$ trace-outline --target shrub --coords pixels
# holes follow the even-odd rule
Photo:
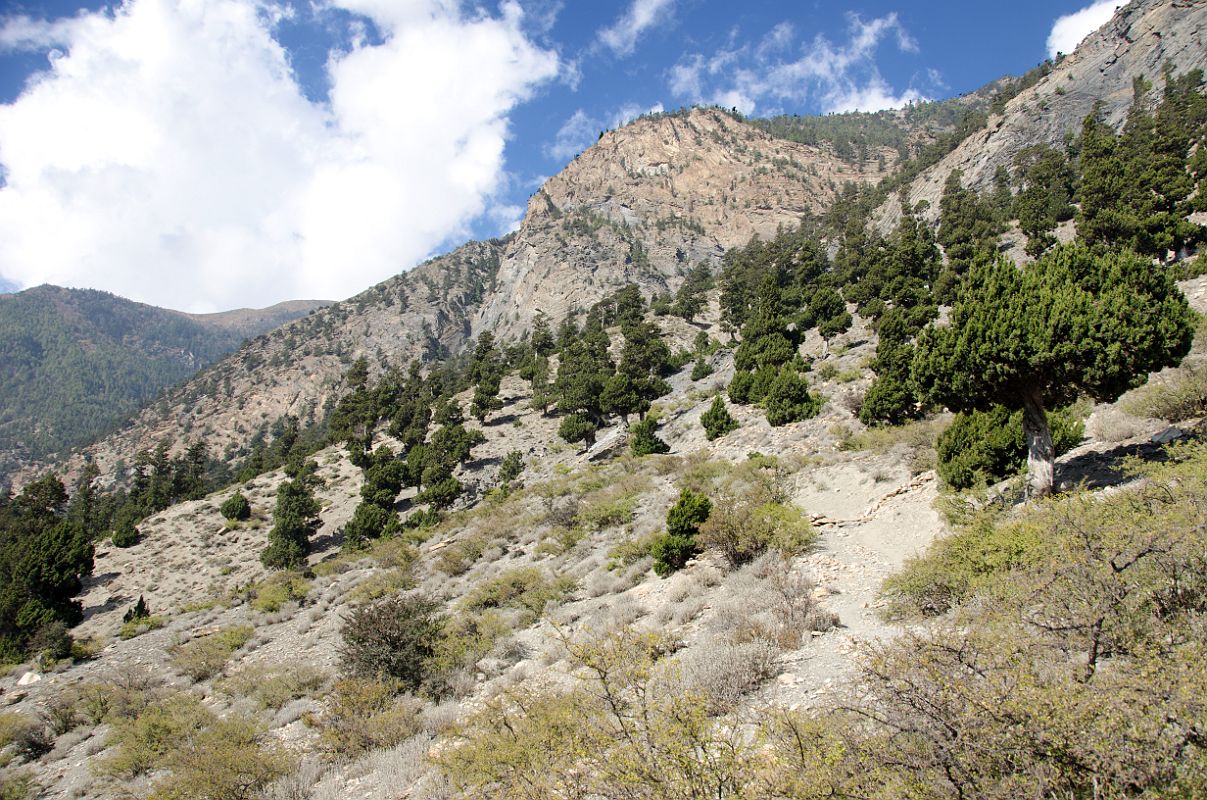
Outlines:
[[[709,409],[702,414],[700,420],[708,440],[712,441],[739,427],[737,420],[730,414],[722,397],[717,395]]]
[[[246,667],[223,679],[217,685],[217,689],[232,697],[250,697],[265,709],[280,709],[293,700],[308,696],[323,685],[327,678],[326,673],[317,668],[304,665],[285,667],[274,667],[258,665]]]
[[[464,597],[463,604],[468,611],[478,611],[494,608],[513,608],[525,611],[527,618],[534,619],[540,615],[548,604],[558,601],[575,588],[575,581],[568,577],[550,578],[538,567],[517,567],[504,572],[495,578],[478,584]]]
[[[0,800],[32,800],[40,796],[41,788],[28,771],[10,771],[0,776]]]
[[[651,545],[649,551],[654,560],[653,569],[658,576],[664,577],[684,567],[688,561],[698,552],[698,546],[694,537],[683,536],[672,534],[665,534],[655,539]]]
[[[1012,412],[1000,405],[989,411],[960,413],[940,436],[937,445],[939,474],[949,486],[965,490],[980,483],[992,483],[1016,473],[1026,465],[1027,452],[1021,410]],[[1066,409],[1048,414],[1056,454],[1061,455],[1080,443],[1084,430],[1083,422]]]
[[[369,501],[365,500],[358,504],[351,519],[342,528],[344,539],[342,545],[344,549],[353,550],[360,549],[366,546],[369,540],[378,539],[390,531],[398,528],[400,524],[396,512],[392,509],[388,509]]]
[[[696,357],[690,376],[691,381],[699,381],[713,373],[713,369],[710,363],[702,357]]]
[[[146,617],[134,618],[123,623],[119,629],[118,635],[122,640],[127,640],[164,626],[167,622],[167,618],[163,616],[148,616]]]
[[[140,595],[135,605],[126,611],[122,619],[123,623],[128,623],[149,618],[151,615],[149,608],[145,600],[144,596]]]
[[[219,510],[223,517],[228,520],[237,521],[241,521],[249,519],[252,512],[252,508],[248,498],[240,492],[237,491],[222,503]]]
[[[1156,379],[1125,397],[1122,404],[1125,411],[1135,416],[1158,419],[1173,422],[1199,417],[1207,416],[1207,362],[1185,365],[1167,378]]]
[[[299,602],[305,599],[311,587],[311,583],[296,571],[282,571],[274,574],[252,588],[253,597],[250,604],[257,611],[265,613],[276,613],[288,602]]]
[[[116,547],[123,548],[132,547],[139,542],[141,535],[134,522],[131,518],[124,518],[116,524],[111,537],[112,544]]]
[[[779,374],[771,384],[763,401],[768,422],[775,427],[812,418],[818,414],[823,403],[809,393],[807,381],[790,365],[781,369]]]
[[[581,414],[574,413],[564,417],[558,428],[558,434],[565,442],[572,443],[585,442],[589,444],[593,441],[597,427],[589,418]]]
[[[178,693],[162,701],[151,704],[134,717],[116,719],[105,742],[107,747],[115,748],[113,754],[99,764],[97,769],[106,774],[124,777],[134,777],[161,768],[168,753],[175,747],[190,740],[215,720],[213,713],[204,707],[194,694]]]
[[[18,756],[27,760],[36,759],[50,750],[53,744],[46,733],[46,727],[41,721],[19,713],[18,712],[0,712],[0,751],[10,748]]]
[[[708,518],[712,505],[707,496],[689,489],[683,489],[676,503],[669,509],[666,520],[667,530],[673,535],[692,537],[698,532],[700,524]]]
[[[445,622],[440,603],[421,595],[392,597],[352,610],[344,620],[341,630],[342,644],[339,651],[345,669],[353,675],[391,679],[404,689],[414,691],[421,686],[429,672],[429,663],[441,638]]]
[[[719,497],[708,518],[700,527],[698,541],[703,547],[719,549],[732,566],[738,566],[747,563],[768,550],[774,550],[787,557],[799,553],[816,539],[816,533],[805,514],[798,507],[767,501],[762,492],[749,490],[742,493],[726,493]]]
[[[708,497],[690,489],[683,489],[678,500],[669,510],[667,516],[667,534],[656,539],[651,545],[650,554],[654,559],[654,571],[660,576],[666,576],[682,568],[699,549],[695,538],[701,524],[708,519],[712,506]]]
[[[292,768],[293,760],[280,746],[266,746],[263,729],[257,724],[240,716],[218,720],[168,751],[161,762],[171,773],[156,783],[149,800],[253,800],[262,796],[260,791]]]
[[[247,642],[253,636],[254,629],[249,625],[228,628],[201,638],[179,645],[172,650],[172,662],[174,667],[195,681],[205,680],[222,670],[232,653]]]
[[[508,486],[521,475],[524,469],[523,453],[518,450],[512,450],[504,458],[500,466],[498,480],[502,486]]]
[[[630,441],[630,446],[634,455],[638,457],[653,454],[663,454],[669,452],[670,448],[668,444],[656,435],[658,424],[657,419],[652,415],[647,414],[639,421],[629,425]]]
[[[391,748],[419,732],[419,713],[423,705],[412,696],[399,694],[400,685],[390,680],[350,678],[337,682],[328,700],[327,708],[317,722],[321,732],[321,745],[329,755],[344,758],[356,757],[371,750]]]

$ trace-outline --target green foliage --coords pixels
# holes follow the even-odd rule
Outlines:
[[[66,489],[58,478],[52,475],[30,483],[15,497],[0,499],[0,660],[18,661],[28,643],[45,627],[57,623],[69,626],[82,621],[81,603],[73,599],[83,589],[83,578],[91,574],[93,567],[93,530],[87,523],[88,512],[75,502],[69,507]]]
[[[180,313],[139,304],[100,291],[46,286],[0,297],[0,408],[0,451],[17,451],[36,459],[94,440],[153,400],[160,391],[181,382],[240,346],[246,333],[199,321]],[[182,359],[180,353],[190,353],[193,359]]]
[[[763,402],[768,422],[775,427],[812,418],[818,414],[823,402],[810,394],[807,383],[794,368],[787,367],[781,370],[768,389],[767,394]]]
[[[425,682],[445,624],[440,602],[417,595],[399,595],[354,609],[345,617],[341,630],[340,656],[345,670],[354,675],[395,681],[404,689],[415,691]]]
[[[160,702],[152,703],[135,716],[116,718],[105,743],[114,752],[98,764],[98,770],[105,774],[123,777],[136,777],[162,767],[170,753],[177,747],[187,742],[215,721],[215,715],[204,706],[196,696],[190,693],[180,692]]]
[[[271,744],[258,723],[236,716],[214,721],[184,743],[169,749],[161,763],[171,772],[155,784],[148,800],[249,800],[262,796],[261,792],[271,783],[295,767],[291,757],[280,745]]]
[[[558,602],[576,587],[575,581],[568,577],[551,578],[538,567],[517,567],[506,571],[494,578],[478,584],[464,597],[462,603],[464,610],[474,613],[489,609],[502,609],[509,608],[521,610],[529,621],[541,615],[548,604]]]
[[[1203,196],[1200,186],[1203,170],[1194,166],[1202,161],[1201,148],[1207,134],[1207,99],[1202,92],[1203,71],[1199,69],[1178,77],[1166,70],[1164,98],[1152,113],[1144,92],[1139,92],[1120,136],[1098,117],[1097,109],[1086,118],[1077,144],[1082,178],[1077,194],[1080,205],[1077,217],[1077,234],[1087,242],[1131,249],[1164,260],[1169,252],[1190,249],[1207,239],[1207,228],[1185,219]],[[1196,147],[1199,153],[1197,162],[1191,151]]]
[[[1072,204],[1076,176],[1066,154],[1047,145],[1042,144],[1026,148],[1015,156],[1016,180],[1021,186],[1012,208],[1023,232],[1028,237],[1027,252],[1035,258],[1057,241],[1052,233],[1058,223],[1072,218],[1075,211]]]
[[[732,566],[746,564],[768,551],[775,551],[785,557],[791,557],[801,552],[818,537],[806,515],[799,508],[774,501],[762,487],[755,486],[728,489],[717,497],[707,520],[700,525],[698,541],[704,548],[717,548]]]
[[[248,499],[241,492],[237,491],[224,501],[220,507],[220,512],[225,519],[235,521],[242,521],[250,518],[252,511],[251,505]]]
[[[958,411],[988,408],[998,403],[1012,409],[1023,408],[1029,447],[1040,467],[1032,476],[1033,491],[1042,495],[1051,490],[1051,440],[1043,408],[1067,405],[1083,393],[1099,401],[1111,401],[1146,380],[1148,373],[1179,362],[1189,350],[1194,332],[1190,309],[1167,271],[1132,253],[1097,253],[1081,245],[1056,246],[1039,260],[1019,268],[1001,256],[973,268],[945,326],[927,328],[920,336],[911,374],[928,399]]]
[[[114,528],[111,538],[111,541],[114,546],[120,548],[127,548],[135,545],[141,540],[141,534],[130,517],[126,516],[118,521]]]
[[[212,634],[179,645],[172,649],[172,663],[175,668],[195,682],[208,679],[223,669],[231,654],[250,640],[255,630],[250,625],[227,628]]]
[[[995,406],[987,411],[960,412],[940,437],[937,444],[938,473],[949,486],[958,489],[966,489],[977,485],[993,483],[1016,473],[1026,465],[1027,449],[1021,409],[1013,412],[1001,406]],[[1062,455],[1080,443],[1084,434],[1084,423],[1066,408],[1047,415],[1056,457]]]
[[[328,699],[325,711],[317,721],[322,749],[332,758],[353,759],[371,751],[391,748],[412,737],[419,731],[419,712],[422,706],[414,697],[399,694],[400,687],[396,682],[380,679],[352,678],[338,681]]]
[[[135,605],[128,609],[122,618],[122,623],[129,623],[146,619],[150,617],[151,613],[148,605],[142,595],[140,595]]]
[[[39,720],[17,712],[3,711],[0,715],[0,752],[9,749],[17,756],[26,760],[34,760],[48,752],[53,747],[53,743],[47,735],[45,725]]]
[[[276,710],[299,698],[310,696],[326,682],[326,674],[321,670],[306,665],[273,667],[259,665],[245,667],[216,683],[216,689],[233,698],[252,698],[263,708]]]
[[[647,414],[639,421],[629,425],[630,447],[634,455],[638,457],[653,454],[662,454],[670,451],[669,445],[657,436],[658,421],[655,416]]]
[[[700,263],[688,273],[676,294],[672,312],[690,323],[704,307],[707,297],[707,293],[713,288],[714,282],[710,269],[706,264]]]
[[[309,550],[309,538],[317,528],[320,506],[315,499],[304,476],[282,482],[278,488],[276,504],[274,511],[274,525],[268,536],[268,545],[261,555],[261,561],[266,567],[276,569],[296,569],[303,565]]]
[[[692,370],[689,377],[693,381],[699,381],[713,373],[713,369],[711,365],[703,356],[698,356],[693,364]]]
[[[311,583],[298,572],[288,571],[278,571],[254,586],[251,591],[252,596],[251,603],[252,608],[263,613],[276,613],[287,603],[304,601],[311,587]]]
[[[674,505],[668,511],[666,521],[667,533],[654,540],[650,548],[650,554],[654,560],[653,568],[658,575],[664,577],[682,568],[690,558],[700,550],[696,537],[702,524],[707,520],[712,509],[712,504],[708,497],[685,487]]]
[[[558,429],[558,436],[570,444],[582,442],[589,446],[594,444],[597,427],[587,416],[580,414],[570,414],[562,419]]]
[[[371,540],[379,538],[388,531],[395,529],[400,525],[397,513],[391,509],[384,508],[368,501],[362,501],[356,508],[351,519],[343,527],[343,548],[350,550],[362,549]]]
[[[1174,422],[1207,416],[1207,364],[1184,364],[1177,372],[1150,383],[1123,398],[1123,407],[1127,412],[1140,417],[1154,418]]]
[[[739,427],[737,420],[730,414],[722,397],[718,395],[714,399],[709,409],[702,414],[700,420],[708,440],[712,441]]]
[[[500,466],[498,478],[501,485],[509,487],[512,482],[519,478],[525,468],[522,451],[514,450],[507,453]]]

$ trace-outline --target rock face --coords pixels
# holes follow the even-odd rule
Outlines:
[[[1046,77],[1011,100],[1002,114],[991,116],[986,127],[970,136],[942,160],[918,176],[909,187],[910,203],[928,202],[924,215],[930,221],[937,220],[944,181],[953,169],[962,169],[965,185],[983,192],[992,188],[994,173],[1000,165],[1012,169],[1017,152],[1037,143],[1061,146],[1067,134],[1078,134],[1083,119],[1099,104],[1104,120],[1117,127],[1122,125],[1133,99],[1133,79],[1142,76],[1153,83],[1153,94],[1160,97],[1162,71],[1168,64],[1177,75],[1207,66],[1207,3],[1202,0],[1135,0],[1117,11],[1111,21],[1085,39],[1074,52],[1065,56]],[[891,230],[900,218],[900,204],[895,196],[878,209],[873,222],[883,234]]]
[[[262,336],[146,409],[131,426],[87,449],[105,475],[112,475],[119,459],[130,463],[137,452],[167,437],[183,447],[200,435],[214,454],[231,453],[284,413],[312,419],[340,394],[339,378],[356,357],[366,355],[375,369],[404,365],[413,359],[453,352],[486,329],[508,339],[526,332],[539,309],[556,322],[574,309],[584,309],[630,281],[649,293],[674,290],[687,269],[702,261],[715,265],[725,249],[799,222],[803,213],[821,211],[846,181],[875,182],[885,175],[874,160],[861,169],[842,161],[829,149],[779,140],[716,109],[697,109],[682,114],[649,116],[608,134],[532,196],[521,229],[505,239],[470,243],[357,295]]]

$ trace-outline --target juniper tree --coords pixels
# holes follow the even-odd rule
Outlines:
[[[307,476],[300,474],[293,479],[283,482],[278,489],[273,518],[275,522],[268,536],[268,545],[261,555],[261,561],[267,568],[284,569],[294,569],[303,564],[310,547],[309,538],[317,528],[320,508],[309,487]]]
[[[1083,393],[1100,402],[1113,401],[1126,391],[1144,383],[1149,372],[1179,363],[1189,351],[1193,335],[1192,312],[1168,271],[1133,253],[1096,251],[1078,243],[1054,247],[1039,260],[1019,268],[1002,255],[975,266],[962,288],[946,325],[931,325],[920,334],[911,375],[926,397],[955,411],[985,410],[996,404],[1022,411],[1028,449],[1028,494],[1042,497],[1052,491],[1054,455],[1052,436],[1045,410],[1069,404]]]

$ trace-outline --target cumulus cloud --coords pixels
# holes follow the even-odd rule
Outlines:
[[[552,142],[547,144],[544,149],[545,155],[558,161],[566,161],[585,150],[596,141],[602,130],[620,128],[640,116],[665,111],[661,102],[647,108],[635,103],[626,103],[605,117],[601,118],[590,115],[582,109],[578,109],[561,125]]]
[[[0,107],[0,275],[27,287],[41,282],[102,288],[147,302],[195,311],[263,304],[296,297],[341,298],[412,265],[454,236],[466,235],[468,223],[483,213],[511,225],[514,209],[491,206],[506,177],[503,160],[509,111],[558,74],[558,57],[525,36],[519,4],[506,2],[498,15],[463,12],[457,0],[331,0],[329,7],[365,16],[381,34],[329,55],[327,103],[306,99],[272,30],[288,8],[254,0],[130,0],[111,12],[86,13],[51,23],[11,18],[0,29],[0,46],[49,51],[50,63],[14,102]]]
[[[1075,12],[1059,17],[1054,23],[1047,40],[1048,55],[1053,58],[1059,53],[1070,54],[1085,37],[1105,24],[1111,19],[1116,9],[1125,3],[1118,0],[1101,0]]]
[[[820,34],[797,48],[798,58],[779,55],[791,49],[796,33],[788,23],[780,23],[757,44],[722,49],[708,56],[698,53],[686,55],[669,71],[668,86],[673,94],[690,102],[734,107],[746,114],[773,111],[779,103],[815,101],[824,112],[871,111],[897,107],[926,98],[925,94],[912,86],[898,93],[885,81],[875,64],[876,51],[889,38],[901,52],[917,53],[918,47],[894,12],[868,21],[855,14],[848,14],[848,39],[840,45]]]
[[[622,57],[629,55],[634,51],[637,41],[646,30],[664,21],[673,9],[674,0],[634,0],[628,10],[612,25],[600,31],[598,39],[615,54]]]

